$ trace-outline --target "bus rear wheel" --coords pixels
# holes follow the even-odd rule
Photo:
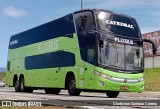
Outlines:
[[[74,76],[70,76],[68,80],[68,91],[69,95],[78,96],[80,95],[81,91],[77,89],[76,88],[76,81]]]
[[[106,91],[106,95],[110,98],[115,98],[119,95],[119,91]]]
[[[20,92],[25,92],[32,93],[33,92],[33,88],[27,87],[25,87],[24,78],[25,77],[21,77],[20,80],[20,84],[19,82],[20,86],[19,84],[20,88]]]
[[[46,88],[45,91],[46,94],[59,94],[61,90],[62,89],[54,88]]]
[[[19,82],[17,78],[14,78],[14,83],[15,91],[18,92],[20,91]]]
[[[24,84],[24,79],[25,78],[21,77],[19,82],[20,86],[19,84],[20,88],[20,92],[24,92],[25,87]]]

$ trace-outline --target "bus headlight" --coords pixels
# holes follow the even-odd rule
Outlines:
[[[144,81],[143,77],[141,78],[140,78],[137,80],[141,82]]]
[[[105,79],[113,78],[111,76],[104,74],[101,75],[102,78],[107,78]]]
[[[95,75],[100,76],[102,74],[100,72],[94,71]]]
[[[110,76],[106,74],[100,72],[94,71],[94,74],[105,79],[107,79],[111,81],[122,83],[128,83],[133,84],[137,83],[142,82],[144,81],[143,77],[137,79],[123,78],[118,78]]]
[[[94,72],[96,75],[106,79],[112,78],[112,77],[106,74],[100,72],[94,71]]]

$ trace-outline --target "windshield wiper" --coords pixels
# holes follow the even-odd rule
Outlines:
[[[108,68],[108,67],[117,69],[126,70],[124,68],[113,65],[107,65],[99,63],[99,65],[103,67],[104,68]]]
[[[128,70],[124,68],[112,65],[106,65],[99,63],[99,64],[102,68],[110,70],[109,69],[109,68],[114,69],[117,71],[118,69],[120,73],[121,71],[121,73],[124,72],[129,73],[133,73],[138,72],[143,70],[143,68],[141,68],[134,70]]]
[[[141,67],[138,66],[125,66],[128,67],[139,68]]]

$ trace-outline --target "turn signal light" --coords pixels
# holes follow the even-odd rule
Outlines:
[[[121,86],[120,89],[123,90],[128,90],[130,88],[127,86]]]

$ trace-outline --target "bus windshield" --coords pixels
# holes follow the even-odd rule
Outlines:
[[[103,47],[100,47],[100,53],[99,57],[100,61],[99,59],[100,64],[102,64],[102,65],[114,68],[125,70],[130,70],[128,71],[134,70],[132,71],[141,70],[143,69],[143,54],[142,47],[140,46],[134,46],[122,44],[113,43],[106,41],[104,41],[104,43]]]
[[[110,32],[117,35],[125,36],[129,37],[140,38],[141,34],[140,36],[140,30],[138,25],[135,19],[132,18],[127,16],[113,13],[109,13],[106,11],[107,12],[103,11],[98,11],[97,16],[97,21],[98,29],[101,30],[105,31],[106,32]]]

